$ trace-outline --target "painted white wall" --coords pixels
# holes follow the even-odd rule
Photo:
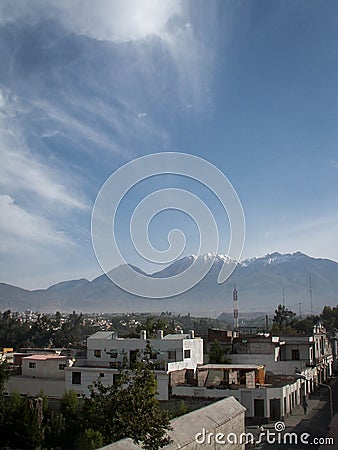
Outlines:
[[[299,405],[301,401],[301,380],[296,380],[296,381],[285,386],[277,387],[267,387],[251,389],[242,388],[238,389],[208,389],[205,387],[181,386],[172,386],[172,395],[208,398],[222,398],[230,396],[234,397],[247,409],[246,413],[246,417],[254,417],[254,402],[255,398],[264,400],[264,409],[266,418],[270,418],[270,399],[279,398],[281,403],[281,416],[283,416],[290,413],[291,408],[290,401],[290,395],[295,394],[296,401],[294,406]],[[284,411],[284,398],[286,398],[287,411]]]
[[[203,339],[197,338],[192,339],[186,338],[182,339],[178,333],[177,339],[149,339],[150,344],[154,352],[158,351],[157,358],[158,361],[163,361],[170,364],[167,370],[178,370],[183,368],[192,369],[196,369],[198,364],[203,364]],[[109,367],[111,362],[119,361],[123,361],[123,354],[125,352],[129,361],[130,351],[138,350],[142,351],[146,348],[147,340],[137,338],[133,339],[114,338],[114,334],[112,332],[112,338],[98,339],[92,336],[87,339],[87,357],[88,365]],[[170,352],[175,352],[176,356],[176,361],[168,358]],[[190,350],[190,358],[185,358],[184,353],[185,350]],[[117,358],[111,358],[114,352],[120,353]],[[100,356],[95,356],[95,350],[100,352]],[[183,362],[184,364],[175,365],[174,362]]]
[[[114,374],[118,374],[118,370],[113,369],[88,367],[72,367],[65,370],[65,384],[67,390],[73,390],[78,394],[89,397],[90,393],[88,386],[99,379],[104,386],[114,385]],[[157,382],[158,400],[168,400],[169,396],[169,377],[167,373],[163,372],[154,371]],[[73,372],[81,372],[81,384],[73,384]]]
[[[22,359],[22,374],[23,376],[39,378],[61,379],[65,379],[65,371],[60,369],[60,365],[69,365],[67,357],[61,357],[46,359],[35,359],[31,357],[27,357]],[[35,364],[35,367],[29,367],[33,365]]]

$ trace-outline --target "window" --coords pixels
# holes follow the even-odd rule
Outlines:
[[[176,351],[174,350],[169,350],[168,353],[168,359],[171,360],[176,361]]]
[[[118,352],[114,351],[111,351],[110,353],[110,357],[116,359],[117,359],[118,355]]]
[[[64,370],[66,366],[66,364],[59,364],[59,370]]]
[[[99,358],[101,358],[101,350],[95,349],[94,352],[94,357]]]
[[[184,350],[184,358],[189,358],[191,357],[191,353],[190,349],[186,349],[188,350]]]
[[[106,375],[104,373],[100,373],[99,376],[101,378],[102,378]]]
[[[300,360],[300,356],[299,349],[292,349],[292,357],[291,355],[292,360]]]
[[[120,374],[113,374],[113,384],[119,383],[118,382],[120,379]]]
[[[81,372],[72,372],[72,384],[75,384],[80,385],[81,383]]]
[[[28,367],[32,369],[35,368],[36,368],[36,363],[34,362],[29,362],[29,366]]]

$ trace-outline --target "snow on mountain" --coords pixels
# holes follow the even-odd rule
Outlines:
[[[258,264],[266,266],[267,265],[274,265],[286,263],[293,261],[297,261],[303,258],[309,258],[308,256],[300,252],[283,254],[277,252],[273,252],[275,253],[268,254],[262,257],[256,257],[244,260],[240,263],[242,267],[247,267],[253,264]]]
[[[9,308],[13,310],[33,309],[43,311],[70,311],[74,310],[86,312],[92,311],[123,312],[137,311],[142,312],[154,312],[169,311],[185,313],[189,312],[196,315],[206,314],[206,307],[211,315],[232,311],[232,291],[235,283],[238,290],[239,311],[263,311],[272,312],[281,301],[284,291],[286,304],[290,309],[297,310],[298,302],[303,301],[303,313],[310,312],[309,279],[311,275],[314,312],[319,313],[325,305],[338,305],[338,263],[327,259],[313,258],[300,252],[284,254],[274,252],[258,258],[247,259],[239,263],[229,279],[223,285],[217,282],[219,272],[222,264],[232,262],[226,255],[207,254],[198,256],[192,255],[181,258],[162,270],[149,276],[158,278],[165,277],[172,277],[184,271],[192,264],[208,264],[211,259],[215,261],[209,272],[199,283],[187,292],[169,299],[159,300],[139,298],[119,289],[106,275],[102,275],[91,281],[83,279],[59,283],[47,289],[31,291],[0,283],[0,311]],[[123,265],[112,270],[122,275],[129,276]],[[134,266],[139,273],[144,273]]]

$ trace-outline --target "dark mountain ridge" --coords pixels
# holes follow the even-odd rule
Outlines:
[[[70,311],[74,310],[86,312],[102,311],[113,312],[155,312],[168,311],[213,316],[225,311],[232,312],[232,291],[235,283],[238,290],[239,310],[248,312],[263,311],[272,312],[282,300],[284,291],[285,303],[287,307],[298,312],[298,302],[302,302],[303,315],[311,311],[310,298],[310,276],[312,289],[313,311],[318,314],[324,305],[335,306],[338,302],[338,263],[332,260],[310,257],[300,252],[289,254],[282,254],[275,252],[260,258],[247,259],[241,262],[227,281],[222,284],[217,284],[217,278],[222,265],[232,262],[225,256],[208,254],[196,257],[192,255],[176,261],[165,269],[149,276],[158,278],[171,277],[187,269],[191,263],[204,264],[211,258],[215,258],[213,265],[206,277],[190,290],[178,296],[163,300],[141,298],[125,292],[116,286],[105,274],[90,281],[83,279],[61,282],[44,289],[30,291],[0,282],[0,309],[22,310],[29,309],[44,311]],[[127,267],[122,265],[114,269],[123,275]],[[132,267],[140,273],[145,273],[140,269]]]

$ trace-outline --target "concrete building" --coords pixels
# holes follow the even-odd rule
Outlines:
[[[186,383],[172,386],[172,395],[179,397],[212,398],[225,398],[229,396],[235,397],[246,409],[246,417],[252,419],[258,424],[266,423],[270,420],[280,420],[289,415],[294,407],[301,405],[304,396],[309,394],[314,385],[309,382],[298,379],[294,376],[284,377],[278,377],[276,376],[267,383],[264,379],[264,366],[242,365],[212,365],[208,364],[197,369],[197,374],[196,381],[193,385]]]
[[[65,380],[65,368],[70,366],[71,364],[70,360],[65,356],[53,355],[52,354],[48,355],[38,354],[40,355],[33,355],[22,358],[22,374],[24,377],[56,379]]]
[[[8,394],[15,392],[19,392],[26,395],[37,396],[42,389],[49,398],[61,398],[66,389],[65,378],[65,369],[73,363],[66,357],[53,354],[37,354],[23,357],[21,358],[22,372],[20,375],[14,375],[9,378],[5,385],[5,389]]]
[[[264,364],[267,373],[278,375],[293,375],[297,372],[303,372],[308,368],[316,368],[316,372],[310,372],[313,377],[313,381],[323,382],[333,374],[333,359],[332,348],[324,327],[318,325],[315,326],[311,335],[273,336],[269,334],[262,334],[254,336],[248,335],[240,336],[234,339],[232,346],[232,353],[230,356],[232,363]]]
[[[187,334],[182,333],[163,335],[163,331],[159,329],[156,339],[147,339],[146,332],[142,330],[139,338],[119,338],[115,332],[98,332],[87,338],[87,354],[86,358],[76,360],[73,366],[65,369],[67,389],[72,389],[80,395],[89,395],[88,386],[99,378],[105,386],[114,384],[118,375],[118,369],[122,363],[124,357],[126,357],[130,368],[138,358],[150,360],[157,380],[158,390],[158,399],[163,400],[168,400],[170,392],[170,385],[178,380],[190,380],[194,378],[197,366],[203,364],[203,340],[195,337],[192,330]],[[147,344],[152,348],[151,354],[148,353]]]
[[[196,385],[199,387],[204,386],[208,388],[232,388],[234,389],[239,387],[254,388],[258,385],[263,385],[265,381],[265,370],[263,365],[256,366],[252,365],[215,364],[209,364],[198,367],[196,375]]]
[[[331,334],[329,339],[330,339],[332,350],[333,360],[332,369],[334,373],[337,373],[338,371],[338,330],[335,329]]]

